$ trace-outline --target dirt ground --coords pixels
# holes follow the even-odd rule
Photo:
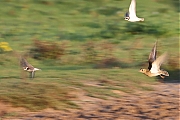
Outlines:
[[[116,90],[112,91],[123,97],[118,98],[110,98],[106,100],[99,99],[86,96],[84,92],[78,92],[77,95],[78,99],[72,100],[82,108],[77,110],[70,109],[63,111],[57,111],[50,108],[37,112],[30,112],[23,108],[14,108],[9,105],[5,104],[1,102],[0,105],[0,120],[180,120],[179,116],[180,114],[180,93],[179,95],[180,89],[180,83],[161,83],[158,85],[154,85],[155,91],[145,92],[140,91],[130,95]]]

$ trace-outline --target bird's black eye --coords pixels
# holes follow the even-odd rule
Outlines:
[[[130,18],[129,17],[125,17],[125,20],[129,20]]]

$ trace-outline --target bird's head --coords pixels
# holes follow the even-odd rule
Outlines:
[[[146,69],[141,68],[139,71],[139,72],[144,73],[148,72],[147,71]]]
[[[130,19],[129,14],[129,12],[126,12],[124,19],[127,20],[129,20]]]
[[[25,67],[24,70],[29,70],[29,67]]]
[[[128,20],[130,19],[130,17],[126,17],[123,19]]]

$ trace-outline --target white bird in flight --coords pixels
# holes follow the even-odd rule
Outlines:
[[[144,18],[138,18],[136,15],[136,0],[131,0],[131,3],[129,9],[129,13],[128,11],[125,15],[125,20],[132,22],[143,21],[144,21]]]
[[[26,71],[30,72],[30,78],[34,78],[35,74],[35,71],[42,70],[37,68],[36,68],[32,66],[32,65],[28,63],[26,59],[22,58],[21,57],[20,63],[21,67]]]

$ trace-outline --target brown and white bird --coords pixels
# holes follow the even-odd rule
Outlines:
[[[20,64],[22,68],[26,71],[30,72],[30,78],[34,78],[35,74],[35,71],[42,70],[37,68],[36,68],[32,66],[32,65],[28,63],[26,59],[21,57]]]
[[[133,22],[144,21],[144,18],[138,18],[136,15],[136,0],[131,0],[130,7],[129,5],[129,10],[130,11],[126,12],[125,17],[124,19],[128,21]]]
[[[160,75],[161,78],[165,78],[165,76],[169,76],[168,72],[160,69],[161,64],[164,63],[167,58],[167,54],[166,52],[160,56],[156,59],[157,49],[157,41],[156,41],[154,46],[153,47],[151,52],[150,52],[148,61],[149,63],[148,69],[143,69],[141,68],[139,72],[143,73],[148,76],[151,77]]]

